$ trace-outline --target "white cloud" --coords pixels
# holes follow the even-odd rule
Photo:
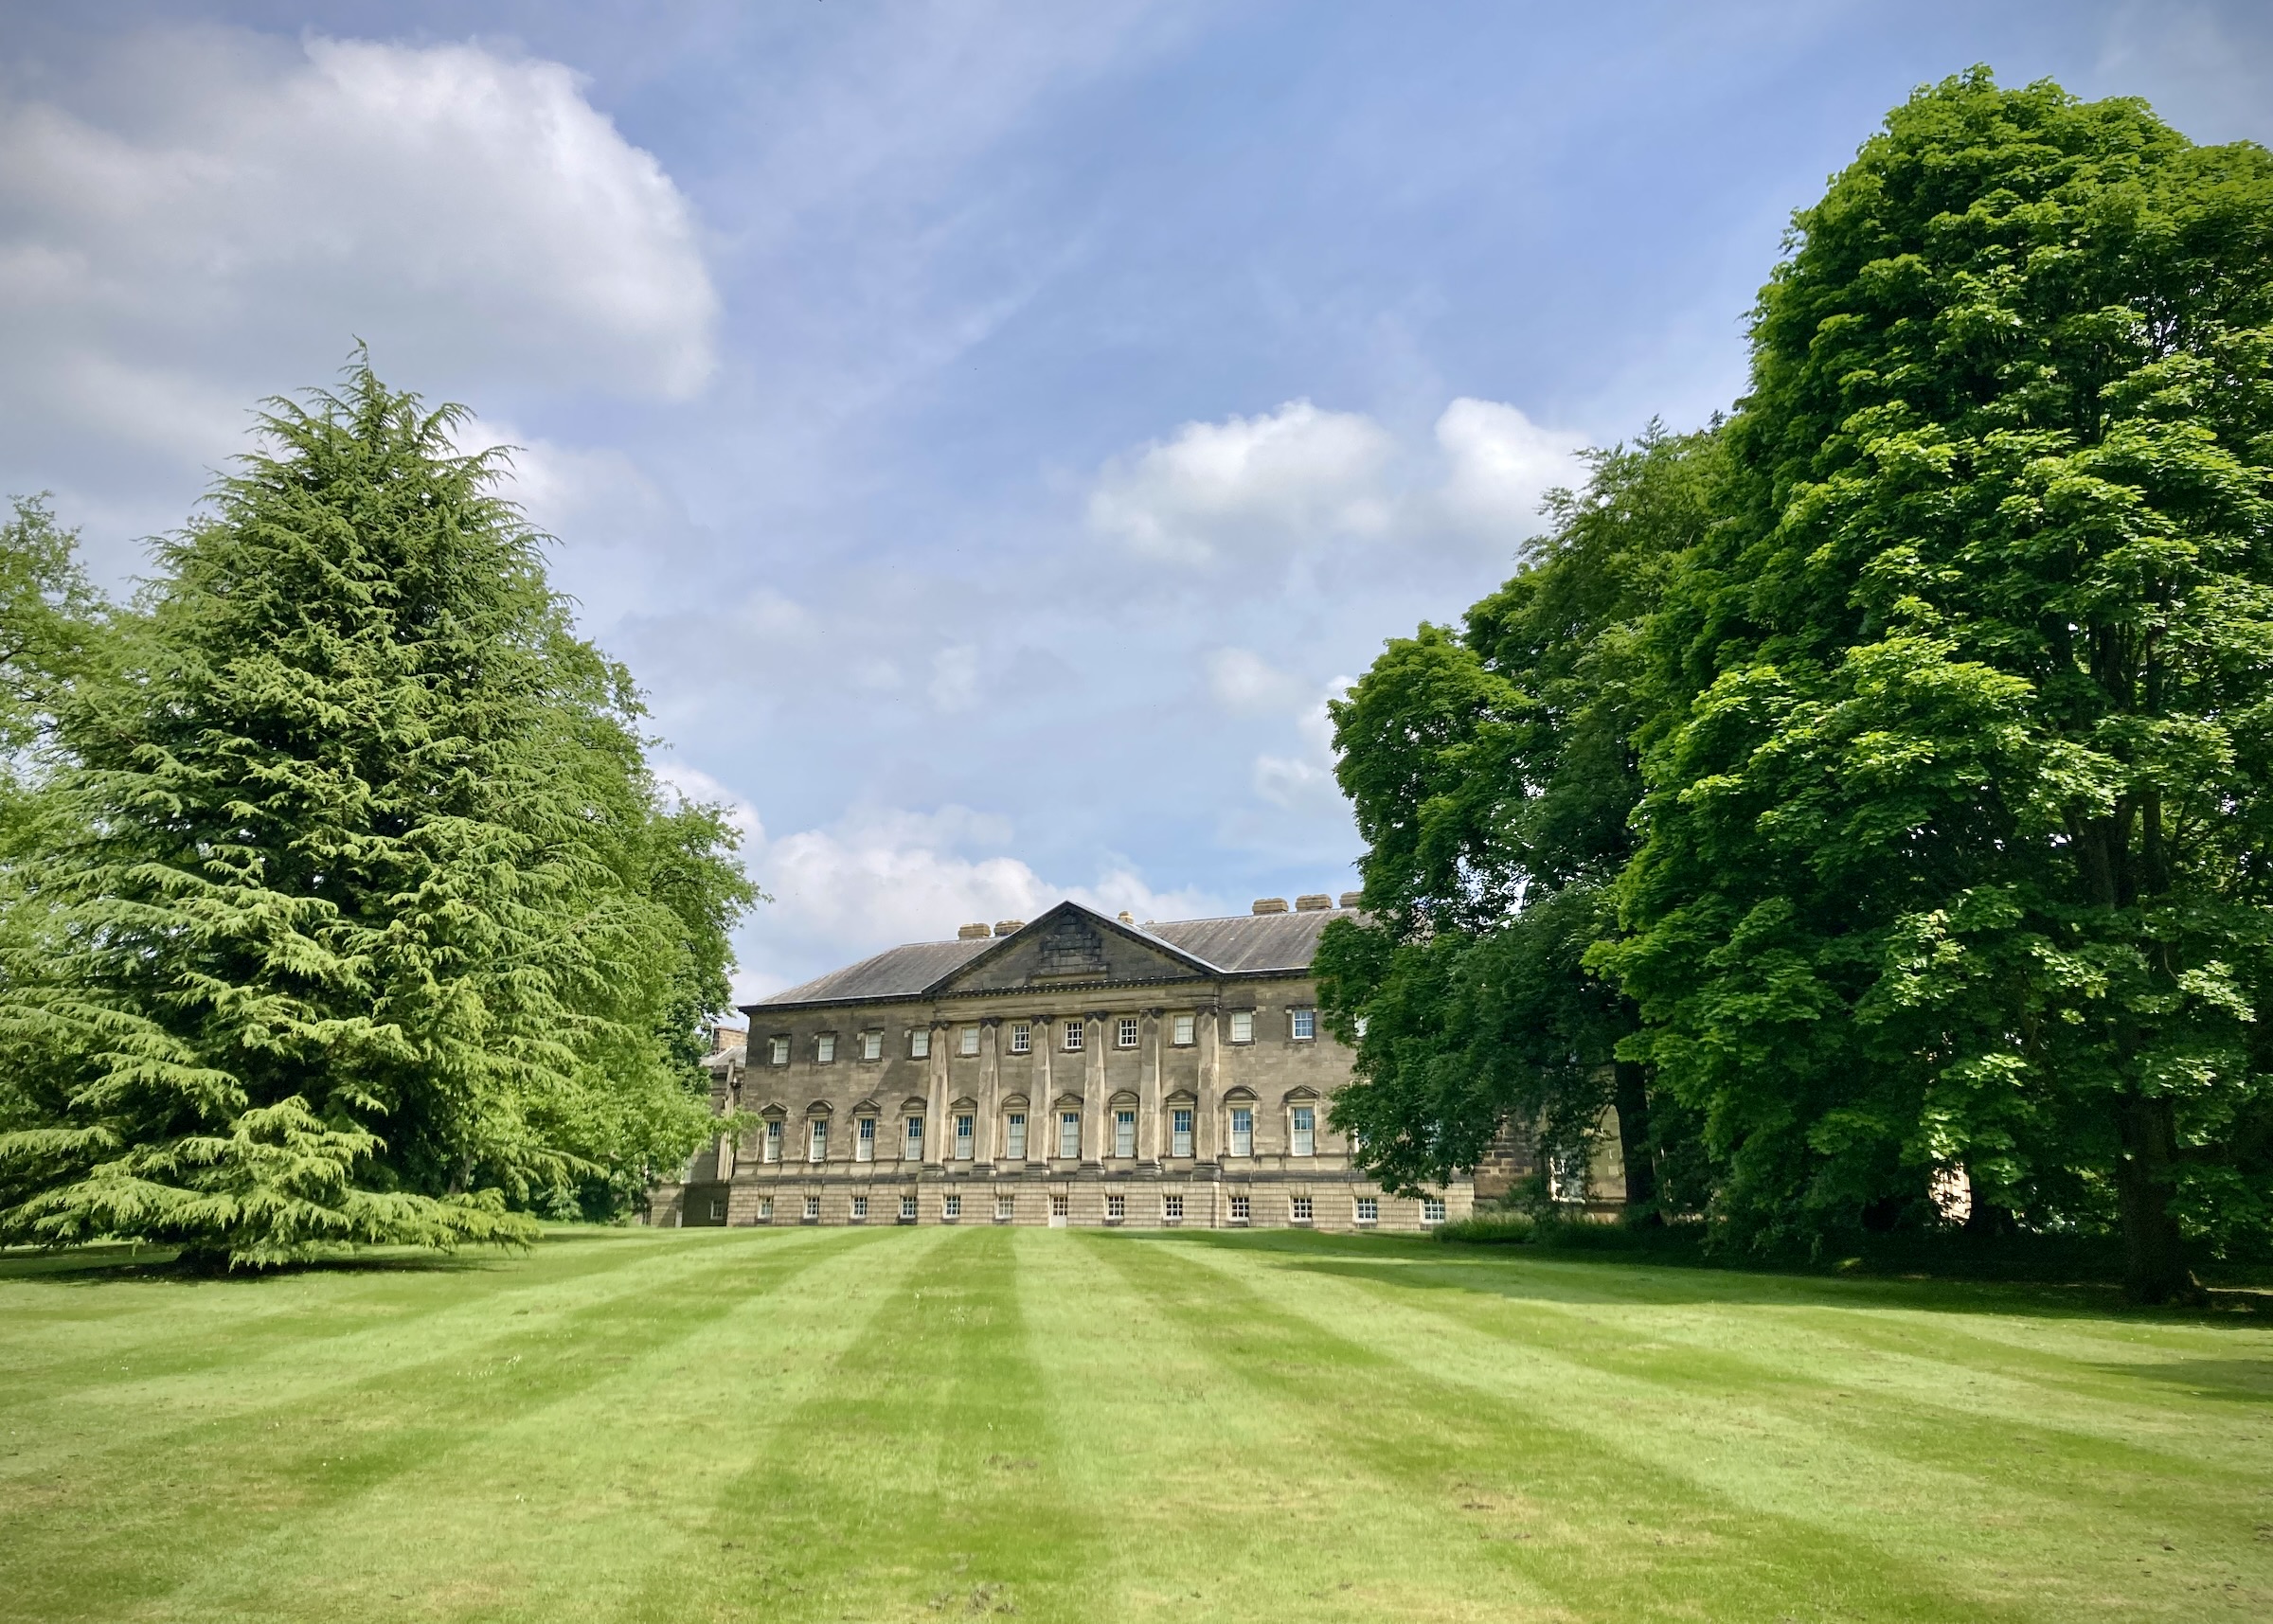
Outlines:
[[[1584,443],[1580,437],[1543,428],[1513,405],[1465,397],[1452,401],[1435,424],[1435,438],[1447,465],[1436,497],[1448,516],[1460,526],[1518,541],[1536,532],[1540,503],[1548,489],[1573,483],[1582,471],[1572,461]]]
[[[1206,667],[1210,693],[1222,707],[1236,714],[1268,714],[1298,709],[1309,693],[1309,686],[1302,678],[1274,667],[1256,652],[1243,648],[1223,648],[1208,655]]]
[[[1535,532],[1542,495],[1577,473],[1570,457],[1585,443],[1581,437],[1542,427],[1513,405],[1463,397],[1451,402],[1435,422],[1433,448],[1410,447],[1368,415],[1322,410],[1305,399],[1292,402],[1268,414],[1184,424],[1174,435],[1107,460],[1092,485],[1085,512],[1090,528],[1143,558],[1190,566],[1265,561],[1329,548],[1374,548],[1405,558],[1416,548],[1469,550],[1481,542],[1505,548]]]
[[[942,649],[934,657],[929,694],[934,706],[940,712],[950,714],[970,710],[978,701],[978,651],[973,646],[965,644]]]
[[[1334,678],[1296,721],[1298,748],[1293,754],[1262,753],[1256,758],[1252,773],[1252,785],[1257,796],[1291,812],[1347,814],[1334,772],[1332,720],[1328,708],[1329,703],[1345,695],[1355,681],[1346,676]]]
[[[1088,884],[1065,884],[1046,879],[1026,863],[999,852],[1014,836],[1008,820],[953,805],[925,813],[893,809],[858,810],[830,826],[770,839],[754,806],[717,778],[681,761],[660,765],[657,775],[679,795],[724,806],[743,836],[744,866],[768,896],[740,932],[742,963],[735,975],[736,997],[746,1001],[902,942],[950,939],[963,923],[1030,919],[1067,897],[1109,913],[1127,911],[1137,919],[1200,917],[1221,910],[1217,900],[1198,891],[1158,891],[1125,863],[1108,862]]]
[[[247,31],[202,28],[143,32],[122,43],[62,99],[0,98],[0,426],[51,471],[80,440],[111,450],[122,441],[165,462],[215,462],[242,447],[248,405],[260,395],[322,378],[360,334],[387,376],[448,384],[506,378],[536,387],[684,398],[710,373],[716,301],[689,204],[653,156],[626,142],[565,65],[457,44],[416,47],[311,36],[291,46]]]
[[[1299,399],[1254,418],[1232,417],[1220,423],[1187,422],[1173,436],[1107,463],[1090,496],[1087,520],[1095,530],[1119,540],[1138,555],[1183,563],[1208,563],[1227,554],[1267,551],[1348,534],[1377,535],[1387,528],[1391,510],[1384,487],[1397,447],[1383,427],[1362,414],[1330,412]]]

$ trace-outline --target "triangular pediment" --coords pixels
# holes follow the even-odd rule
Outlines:
[[[1073,901],[1057,905],[947,975],[927,990],[933,995],[1202,979],[1216,975],[1215,968],[1166,942]]]

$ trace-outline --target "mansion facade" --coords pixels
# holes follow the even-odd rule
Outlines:
[[[902,946],[745,1008],[746,1038],[709,1057],[714,1111],[757,1124],[746,1134],[724,1134],[652,1197],[648,1222],[663,1225],[966,1223],[1420,1230],[1470,1215],[1476,1192],[1466,1180],[1416,1199],[1390,1196],[1353,1168],[1346,1141],[1327,1124],[1330,1098],[1350,1079],[1351,1056],[1320,1021],[1311,967],[1322,928],[1355,905],[1351,895],[1258,901],[1249,917],[1135,924],[1065,901],[1035,920],[965,926],[956,940]]]

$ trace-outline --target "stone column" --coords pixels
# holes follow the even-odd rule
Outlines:
[[[975,1140],[975,1156],[992,1167],[996,1158],[998,1128],[994,1124],[999,1115],[1000,1080],[999,1045],[1000,1042],[1000,1018],[989,1016],[981,1021],[980,1083],[976,1096],[978,1107],[977,1133]]]
[[[1162,1105],[1161,1072],[1162,1068],[1161,1037],[1162,1010],[1155,1008],[1143,1010],[1142,1015],[1137,1152],[1140,1160],[1157,1164],[1165,1154],[1166,1125],[1161,1119]]]
[[[1031,1092],[1029,1113],[1029,1161],[1047,1161],[1056,1157],[1056,1115],[1053,1054],[1057,1038],[1055,1018],[1049,1014],[1038,1015],[1033,1022],[1036,1087]]]
[[[1107,1016],[1092,1011],[1082,1017],[1083,1024],[1083,1161],[1101,1163],[1110,1147],[1109,1097],[1102,1035]]]
[[[1220,1005],[1196,1012],[1199,1056],[1194,1152],[1196,1160],[1220,1161],[1224,1153],[1220,1120],[1222,1093],[1228,1087],[1228,1059],[1221,1026],[1224,1018]]]
[[[948,1095],[951,1046],[959,1042],[959,1026],[937,1022],[929,1069],[922,1166],[937,1166],[940,1161],[943,1113]]]

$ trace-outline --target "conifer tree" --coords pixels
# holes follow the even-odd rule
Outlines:
[[[713,1132],[676,1029],[721,1000],[724,926],[749,895],[716,813],[665,805],[645,767],[629,676],[571,633],[564,602],[547,588],[537,536],[496,491],[502,453],[456,450],[461,408],[429,410],[355,365],[342,391],[267,403],[264,449],[218,484],[207,515],[157,547],[157,579],[123,629],[116,669],[81,684],[59,709],[61,837],[15,866],[16,905],[0,972],[0,1237],[54,1243],[122,1236],[178,1243],[190,1254],[254,1266],[299,1258],[340,1242],[521,1241],[531,1232],[518,1206],[581,1184],[632,1184]]]

